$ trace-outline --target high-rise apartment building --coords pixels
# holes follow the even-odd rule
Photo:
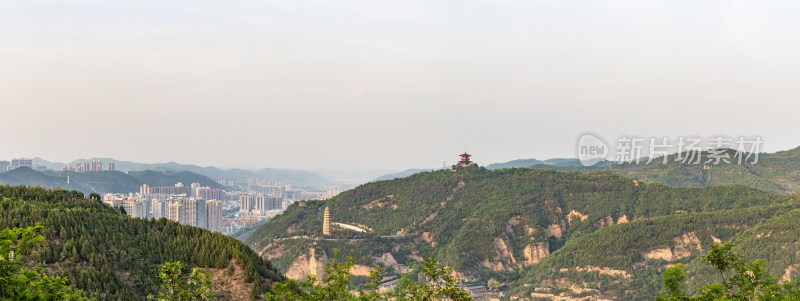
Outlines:
[[[177,183],[176,185],[172,186],[155,187],[144,184],[140,187],[140,194],[144,195],[151,194],[178,195],[180,194],[184,194],[191,195],[191,187],[186,187],[181,183]]]
[[[156,199],[152,200],[153,213],[153,217],[156,219],[167,217],[166,212],[167,214],[167,202]]]
[[[202,198],[208,200],[228,200],[227,193],[223,189],[206,187],[198,187],[194,190],[197,197]]]
[[[184,198],[182,202],[184,208],[186,220],[185,224],[196,227],[205,228],[206,212],[205,204],[205,200],[198,198]]]
[[[97,172],[102,171],[102,162],[100,161],[91,161],[89,164],[89,170],[87,171]]]
[[[252,193],[261,194],[273,197],[282,198],[285,193],[285,187],[283,186],[264,185],[256,184],[248,184],[248,190]]]
[[[12,159],[11,162],[10,167],[6,169],[8,170],[12,170],[17,168],[24,167],[32,168],[32,160],[30,159],[19,158],[17,159]]]
[[[252,211],[256,214],[264,214],[270,210],[278,210],[282,209],[283,198],[274,197],[266,195],[256,195],[254,202],[254,208]]]
[[[239,196],[240,204],[240,211],[243,212],[251,212],[252,209],[253,211],[254,205],[254,197],[251,195],[247,194],[243,194]]]
[[[185,211],[183,207],[183,204],[179,203],[172,203],[167,206],[167,218],[170,220],[175,221],[179,223],[185,223]]]
[[[9,161],[1,160],[0,163],[0,173],[8,171],[10,166],[11,166],[11,162]]]
[[[137,217],[146,219],[148,217],[149,213],[149,209],[148,202],[145,200],[135,200],[134,203],[133,214],[128,214],[133,217]]]
[[[197,190],[201,187],[199,183],[192,183],[190,186],[190,193],[192,197],[196,197],[198,196],[197,193],[198,193]]]
[[[222,222],[222,200],[212,200],[207,202],[206,203],[206,229],[213,232],[222,232],[223,227]]]

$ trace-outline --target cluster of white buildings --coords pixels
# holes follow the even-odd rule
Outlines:
[[[98,172],[103,171],[103,162],[98,160],[94,160],[96,161],[91,161],[77,162],[72,166],[66,165],[59,170],[61,171],[70,171],[83,173],[84,172]],[[106,170],[113,171],[115,170],[115,163],[110,161],[107,166]]]
[[[231,235],[239,230],[262,222],[281,213],[295,199],[324,199],[334,196],[343,190],[337,186],[325,192],[310,192],[294,191],[288,186],[282,186],[269,179],[250,178],[246,187],[247,191],[229,192],[219,188],[203,187],[196,183],[186,186],[180,183],[170,186],[157,187],[146,185],[140,186],[139,193],[119,194],[105,194],[103,198],[104,202],[117,208],[122,207],[129,216],[141,218],[165,218],[184,224],[203,228],[212,231]],[[227,211],[227,216],[222,215]]]
[[[222,214],[225,200],[217,199],[208,199],[204,196],[215,195],[222,195],[216,190],[206,187],[201,187],[195,183],[191,185],[191,194],[141,193],[141,191],[150,192],[145,184],[138,194],[106,194],[102,197],[104,202],[116,208],[122,207],[129,216],[140,218],[166,218],[187,225],[203,228],[215,232],[224,232]],[[184,187],[180,182],[174,187]]]

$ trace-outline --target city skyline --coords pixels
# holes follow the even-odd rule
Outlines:
[[[226,168],[383,169],[432,168],[454,164],[453,155],[467,150],[479,165],[525,158],[541,159],[573,157],[576,138],[589,130],[605,136],[759,135],[764,138],[763,152],[788,150],[800,145],[793,130],[800,125],[794,115],[799,103],[800,38],[794,32],[800,21],[791,14],[799,8],[796,2],[715,1],[699,2],[652,1],[578,2],[573,1],[363,2],[251,2],[221,3],[208,1],[164,2],[45,1],[0,1],[0,78],[4,113],[0,120],[0,158],[38,157],[63,163],[77,158],[108,157],[137,162],[176,162]]]

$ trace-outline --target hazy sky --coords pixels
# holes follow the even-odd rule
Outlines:
[[[177,162],[228,167],[347,168],[389,168],[434,167],[453,163],[465,149],[481,164],[524,158],[573,157],[576,138],[584,131],[594,131],[612,140],[619,135],[762,135],[767,152],[800,147],[800,1],[296,1],[182,1],[0,0],[0,159],[38,156],[55,162],[97,156],[144,162]]]

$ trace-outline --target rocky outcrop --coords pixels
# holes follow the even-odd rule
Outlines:
[[[371,267],[370,267],[363,265],[355,264],[349,271],[351,275],[358,276],[370,276],[371,271]]]
[[[702,250],[702,246],[700,241],[693,231],[689,233],[686,233],[680,237],[674,239],[675,243],[675,247],[673,251],[673,256],[677,258],[682,258],[686,257],[690,255],[692,250]]]
[[[525,259],[523,266],[527,266],[539,263],[542,259],[550,254],[549,249],[549,244],[546,242],[540,242],[538,243],[530,244],[526,246],[523,250],[523,255]]]
[[[431,246],[435,247],[437,246],[437,242],[433,240],[433,238],[431,232],[423,232],[419,237],[418,239],[415,239],[415,242],[418,243],[422,241],[429,243]]]
[[[584,214],[581,213],[575,210],[571,210],[567,217],[569,224],[569,225],[573,225],[573,224],[578,222],[582,222],[588,218],[588,215]]]
[[[585,266],[583,267],[577,267],[569,269],[565,268],[561,269],[560,272],[566,272],[570,270],[574,270],[578,272],[584,272],[589,273],[594,272],[605,275],[622,278],[626,278],[627,279],[633,277],[629,272],[622,270],[617,270],[606,267]]]
[[[388,195],[385,197],[380,199],[374,200],[367,204],[360,206],[366,210],[370,210],[374,207],[381,207],[381,208],[387,205],[389,201],[393,199],[395,195]],[[395,207],[392,209],[396,209],[396,205]]]
[[[779,283],[785,282],[787,281],[791,281],[792,275],[797,271],[796,267],[797,269],[798,264],[794,264],[787,267],[784,271],[784,275],[780,278]]]
[[[394,266],[399,264],[391,253],[385,253],[378,257],[373,257],[374,260],[379,264],[385,266]]]
[[[611,216],[607,216],[604,218],[599,220],[594,224],[598,227],[601,227],[610,226],[614,225],[614,221],[612,217]]]
[[[643,255],[647,259],[658,259],[670,261],[686,257],[691,255],[692,250],[702,250],[701,243],[694,232],[689,232],[673,239],[675,247],[671,249],[669,247],[654,249],[647,252]]]
[[[666,248],[655,249],[645,253],[644,256],[647,259],[659,259],[666,260],[668,261],[673,259],[673,254],[670,248],[668,247]]]
[[[513,269],[517,264],[517,263],[513,255],[513,251],[507,246],[503,239],[498,238],[494,238],[493,242],[497,256],[500,262],[501,262],[509,269]]]
[[[545,235],[547,238],[552,237],[561,238],[562,236],[562,229],[560,225],[558,224],[550,224],[545,230]]]
[[[294,260],[285,273],[286,277],[291,279],[298,280],[304,279],[309,275],[316,275],[319,280],[324,276],[324,266],[328,263],[329,259],[325,253],[318,257],[315,248],[311,247],[307,253],[303,253]],[[371,267],[364,265],[355,264],[350,270],[350,274],[357,276],[370,276]]]
[[[318,276],[323,275],[324,270],[324,266],[328,259],[327,255],[323,253],[318,260],[315,248],[311,247],[307,253],[303,253],[294,260],[285,273],[286,277],[297,280],[304,279],[309,275],[313,274]]]

